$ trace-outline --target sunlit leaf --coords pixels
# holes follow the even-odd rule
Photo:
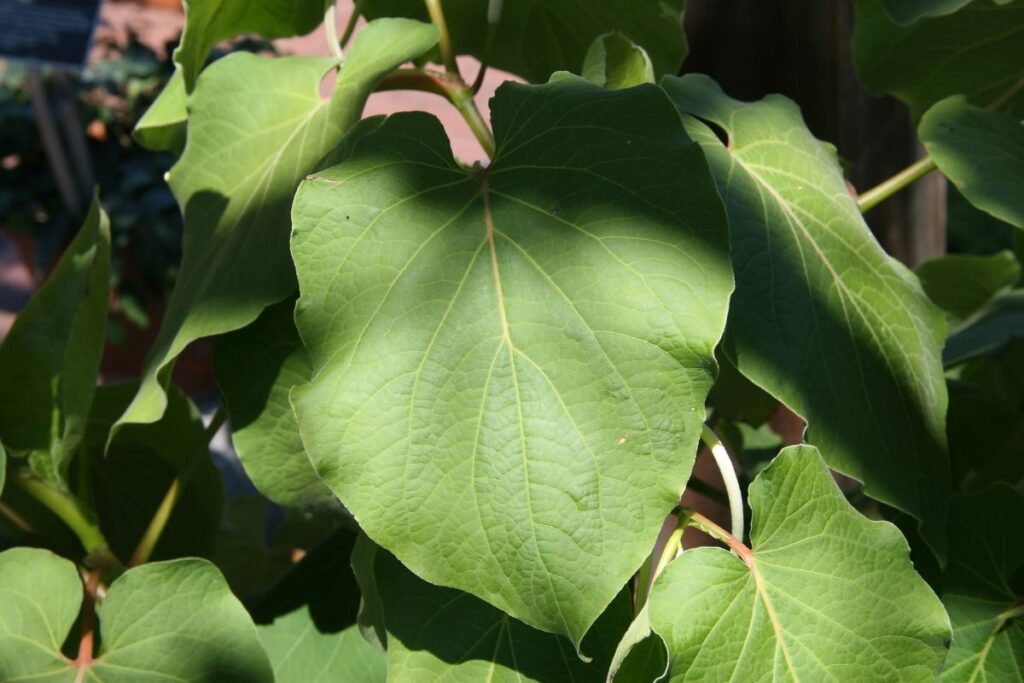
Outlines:
[[[598,37],[592,44],[585,57],[581,72],[582,76],[597,85],[611,89],[621,89],[655,81],[653,66],[647,53],[619,32],[614,32]]]
[[[259,635],[273,667],[275,683],[384,683],[387,679],[387,667],[385,655],[364,639],[355,625],[339,633],[320,633],[307,610],[303,608],[277,619],[273,624],[258,627]]]

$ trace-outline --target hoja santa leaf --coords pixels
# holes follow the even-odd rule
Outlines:
[[[250,619],[213,565],[201,560],[182,560],[144,565],[129,571],[113,582],[97,611],[100,648],[93,661],[86,665],[83,679],[78,666],[64,658],[61,648],[74,624],[83,600],[83,586],[73,563],[42,550],[17,547],[0,555],[0,681],[30,680],[57,683],[88,681],[95,683],[132,683],[142,680],[184,680],[193,683],[273,683],[271,667]]]
[[[900,26],[886,12],[883,0],[855,0],[856,19],[853,43],[855,65],[862,80],[874,93],[894,95],[909,104],[915,117],[920,117],[932,104],[951,95],[964,94],[972,104],[988,107],[998,103],[1003,110],[1024,117],[1024,50],[1019,49],[1024,37],[1024,0],[1000,3],[989,0],[973,0],[952,14],[921,19],[908,26]]]
[[[712,80],[700,75],[662,81],[687,120],[688,129],[701,141],[729,213],[733,267],[738,276],[723,349],[744,375],[786,404],[808,422],[807,441],[820,447],[830,466],[865,483],[865,493],[916,516],[930,546],[941,557],[943,553],[949,475],[944,422],[947,399],[940,354],[945,332],[941,314],[929,301],[911,272],[883,252],[848,193],[836,159],[807,130],[794,103],[777,95],[749,105],[727,97]],[[726,146],[699,118],[722,128],[730,140]]]
[[[1024,338],[1024,291],[1012,290],[996,297],[952,332],[943,351],[943,361],[948,366],[953,366],[971,358],[998,350],[1015,338]]]
[[[751,549],[740,546],[739,557],[719,548],[692,548],[673,561],[656,581],[649,599],[652,629],[665,640],[670,654],[670,681],[933,681],[944,659],[951,626],[940,601],[911,565],[908,546],[895,525],[867,520],[848,504],[815,448],[800,446],[785,449],[749,488],[752,513]]]
[[[192,97],[188,139],[183,156],[170,172],[169,183],[184,213],[185,233],[182,264],[159,336],[150,352],[139,392],[119,423],[144,423],[158,420],[167,403],[163,386],[174,358],[193,340],[238,329],[253,321],[266,306],[286,298],[295,288],[294,270],[288,255],[289,209],[297,184],[339,143],[348,129],[358,120],[366,98],[381,78],[396,66],[422,53],[437,41],[436,28],[400,18],[372,22],[360,32],[340,72],[332,95],[324,101],[319,95],[320,80],[336,65],[333,59],[292,57],[269,59],[245,53],[232,54],[208,68]]]
[[[1024,611],[1021,607],[1024,589],[1019,572],[1024,565],[1024,527],[1019,523],[1024,517],[1024,496],[1007,484],[998,484],[983,490],[954,496],[950,524],[951,558],[943,579],[943,600],[953,625],[953,642],[941,676],[944,683],[965,682],[979,683],[1020,680],[1024,666]]]
[[[933,105],[922,118],[918,130],[919,137],[939,168],[972,204],[1005,222],[1024,229],[1024,125],[1020,117],[987,110],[970,104],[963,96],[952,96]]]
[[[992,255],[950,254],[927,261],[918,266],[915,271],[926,293],[933,302],[947,313],[947,320],[953,324],[973,315],[999,294],[1010,289],[1020,280],[1022,272],[1021,264],[1010,250],[1004,250]]]
[[[368,597],[380,603],[380,626],[387,632],[387,658],[388,680],[398,683],[409,681],[436,681],[446,683],[474,683],[487,680],[496,683],[603,683],[613,653],[630,620],[630,599],[627,591],[620,592],[588,633],[581,646],[589,661],[582,660],[563,637],[534,629],[467,593],[430,584],[417,577],[389,553],[377,548],[360,571],[373,571],[373,582],[361,577],[361,584],[373,586],[376,594]]]
[[[19,315],[0,348],[0,430],[0,442],[13,454],[28,456],[33,470],[55,486],[63,486],[67,467],[83,436],[98,377],[101,357],[106,340],[108,285],[110,274],[110,233],[108,220],[96,196],[81,229],[64,253],[53,272]]]
[[[273,668],[275,683],[384,683],[387,679],[387,666],[384,654],[364,639],[355,625],[337,633],[321,633],[306,607],[276,619],[272,624],[258,627],[259,635]]]
[[[308,382],[312,373],[309,355],[303,346],[293,323],[294,299],[289,299],[266,309],[256,321],[242,329],[219,338],[216,345],[215,370],[231,419],[232,441],[244,468],[256,487],[271,500],[282,505],[304,505],[333,500],[333,495],[318,477],[305,453],[289,399],[291,387]]]
[[[487,46],[488,6],[496,4],[490,0],[444,0],[442,5],[452,38],[453,48],[461,54],[470,54],[480,58],[486,53],[490,64],[535,82],[546,82],[552,73],[563,70],[580,73],[586,53],[595,39],[611,31],[618,31],[647,51],[657,76],[676,72],[686,52],[686,42],[682,27],[684,0],[636,0],[632,2],[617,0],[506,0],[489,50]],[[367,17],[402,16],[429,21],[423,0],[362,0],[361,7]]]
[[[188,113],[187,108],[187,96],[181,70],[177,69],[155,100],[149,107],[133,129],[132,135],[136,142],[148,149],[156,151],[169,151],[180,155],[185,145]]]
[[[715,366],[713,357],[732,284],[724,216],[700,149],[686,135],[671,104],[654,85],[609,92],[576,78],[541,86],[504,85],[492,102],[498,151],[488,170],[457,166],[438,120],[423,114],[396,115],[356,144],[349,160],[304,181],[294,204],[292,249],[301,288],[295,321],[313,360],[314,380],[291,392],[303,442],[319,474],[372,537],[426,580],[470,592],[536,628],[569,636],[576,644],[642,561],[689,475]]]
[[[622,89],[646,83],[655,83],[655,77],[652,63],[646,52],[619,32],[614,32],[597,37],[586,54],[581,72],[583,77],[599,86],[611,89]]]

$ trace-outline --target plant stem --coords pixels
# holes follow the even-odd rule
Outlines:
[[[686,489],[702,495],[724,506],[729,506],[729,499],[727,495],[717,488],[693,475],[692,474],[686,485]]]
[[[436,26],[439,32],[439,47],[445,67],[447,73],[453,76],[459,76],[459,72],[453,49],[451,38],[443,11],[441,5],[440,0],[425,0],[426,7],[432,23]]]
[[[340,43],[343,47],[347,45],[353,34],[359,18],[362,14],[362,8],[363,0],[355,0],[353,8],[343,33],[340,39]]]
[[[711,428],[705,425],[702,430],[701,439],[710,451],[720,471],[726,490],[730,510],[732,535],[740,540],[744,539],[744,516],[742,494],[733,463],[725,447]]]
[[[857,198],[857,205],[861,212],[864,213],[891,196],[937,168],[935,161],[930,156],[926,156],[874,187],[861,194]]]
[[[638,573],[637,584],[634,606],[634,614],[639,613],[648,599],[650,591],[654,581],[660,574],[671,560],[675,558],[681,547],[682,536],[687,525],[688,510],[680,516],[679,524],[667,539],[655,565],[653,552],[647,559]]]
[[[481,57],[481,63],[480,68],[471,88],[474,94],[480,90],[489,65],[489,59],[491,51],[501,19],[503,8],[503,0],[489,0],[487,19],[488,23],[484,46]]]
[[[81,637],[77,656],[73,663],[79,670],[76,681],[82,680],[84,672],[93,662],[95,625],[95,606],[101,571],[100,567],[89,571],[85,586],[82,614]]]
[[[223,406],[219,406],[211,418],[210,424],[206,426],[205,431],[208,443],[214,438],[227,418],[227,414]]]
[[[492,132],[477,108],[471,91],[459,77],[417,69],[398,69],[384,79],[378,89],[382,91],[403,89],[429,92],[446,98],[453,104],[466,121],[470,129],[488,156],[493,159],[496,149],[496,145]]]
[[[724,529],[705,516],[692,510],[688,510],[688,525],[693,526],[726,545],[749,566],[753,563],[752,551],[741,541]]]
[[[128,567],[135,567],[148,561],[168,522],[181,493],[182,485],[182,480],[180,476],[173,480],[159,506],[152,518],[137,547],[128,562]]]
[[[11,482],[52,512],[65,523],[78,538],[87,554],[109,554],[107,541],[97,524],[89,520],[77,499],[70,494],[58,490],[36,478],[21,476],[14,476]]]
[[[340,60],[344,60],[344,53],[338,35],[337,26],[336,3],[332,1],[325,11],[324,18],[324,25],[327,42],[333,56]]]

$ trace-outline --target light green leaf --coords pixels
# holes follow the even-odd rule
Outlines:
[[[187,108],[187,96],[181,70],[177,68],[173,75],[136,125],[132,134],[134,139],[145,148],[155,151],[169,151],[180,155],[185,145],[188,113]]]
[[[271,625],[258,627],[260,638],[268,654],[274,670],[274,683],[384,683],[387,679],[386,655],[362,638],[357,627],[353,626],[339,633],[321,633],[313,622],[307,609],[303,608],[278,619]]]
[[[909,562],[909,547],[896,527],[887,522],[869,521],[847,503],[815,447],[799,446],[785,449],[750,487],[749,500],[753,515],[752,546],[738,557],[722,549],[707,547],[687,550],[657,578],[650,597],[650,616],[654,631],[664,638],[670,652],[670,681],[934,681],[945,657],[950,625],[940,602]]]
[[[953,624],[953,642],[941,678],[943,682],[1019,681],[1024,665],[1024,612],[1021,608],[1019,573],[1024,564],[1024,500],[1020,492],[1006,484],[999,484],[980,491],[953,497],[950,533],[952,555],[944,577],[943,599]]]
[[[296,186],[341,140],[348,129],[358,120],[366,99],[381,78],[397,66],[427,50],[437,40],[436,28],[406,20],[391,19],[370,23],[359,34],[338,77],[332,96],[324,101],[318,91],[322,79],[337,63],[332,59],[292,57],[269,59],[245,53],[235,53],[210,66],[191,99],[188,141],[183,156],[170,172],[169,183],[185,215],[184,258],[160,333],[148,357],[140,391],[118,424],[152,422],[161,416],[167,400],[163,389],[172,361],[193,340],[238,329],[254,321],[265,307],[286,298],[295,288],[295,277],[288,253],[289,211]]]
[[[272,683],[273,675],[254,626],[240,603],[232,596],[224,580],[213,566],[203,560],[179,560],[171,562],[148,564],[128,571],[113,583],[97,610],[101,647],[96,659],[86,667],[85,680],[101,683],[136,683],[141,680],[185,680],[191,683]],[[32,679],[52,683],[82,681],[78,667],[63,656],[60,648],[71,630],[82,603],[83,589],[74,564],[40,549],[18,548],[0,553],[0,681]]]
[[[333,494],[318,477],[305,453],[289,399],[289,393],[294,386],[308,382],[312,374],[309,355],[303,346],[293,323],[294,299],[288,299],[266,309],[257,320],[245,328],[217,339],[215,356],[215,372],[231,418],[232,440],[243,466],[257,488],[270,499],[281,505],[315,504],[334,500]]]
[[[110,274],[110,237],[109,222],[99,203],[98,196],[94,196],[88,215],[81,229],[64,253],[51,275],[18,316],[0,348],[0,396],[6,397],[0,403],[0,441],[14,454],[29,457],[33,470],[53,485],[63,487],[68,464],[82,439],[97,380],[102,353],[106,340],[108,285]]]
[[[1024,126],[1019,117],[986,110],[969,104],[964,96],[952,96],[933,105],[922,118],[918,130],[919,137],[940,169],[972,204],[998,218],[1019,228],[1024,228]]]
[[[220,42],[245,34],[257,34],[267,39],[303,35],[317,28],[322,23],[325,7],[334,0],[292,0],[285,2],[278,0],[188,0],[185,4],[186,19],[180,43],[174,54],[174,62],[180,66],[186,91],[190,93],[194,90],[199,73],[213,48]]]
[[[506,0],[488,55],[489,64],[523,77],[532,82],[545,82],[554,71],[580,72],[586,53],[596,38],[611,31],[618,31],[647,51],[658,76],[677,71],[686,52],[686,42],[682,27],[684,0],[642,0],[624,3],[620,0]],[[443,7],[455,50],[460,54],[470,54],[479,58],[484,56],[488,30],[487,17],[489,0],[444,0]],[[362,0],[361,7],[367,17],[402,16],[429,21],[423,0]]]
[[[992,255],[986,256],[959,254],[939,257],[926,262],[917,267],[915,271],[926,293],[933,302],[945,311],[950,322],[957,322],[978,311],[994,297],[1016,284],[1021,275],[1021,266],[1012,252],[1004,250]]]
[[[777,95],[751,104],[731,100],[706,76],[664,79],[663,83],[688,121],[688,129],[701,141],[729,213],[733,268],[738,275],[723,349],[744,375],[786,404],[808,422],[807,440],[821,449],[830,466],[865,483],[865,493],[907,512],[922,522],[922,532],[935,554],[942,558],[949,482],[944,420],[947,399],[940,354],[945,335],[941,313],[930,303],[913,274],[881,250],[847,190],[841,170],[832,155],[807,129],[795,104]],[[728,147],[698,118],[710,122],[728,135]]]
[[[535,627],[579,640],[643,560],[690,473],[715,364],[713,358],[732,284],[724,217],[700,149],[685,134],[669,101],[653,85],[611,92],[574,78],[542,86],[504,85],[491,103],[499,152],[488,170],[459,168],[438,120],[423,114],[397,114],[357,144],[349,160],[304,182],[294,204],[293,256],[301,285],[296,322],[314,363],[314,380],[291,392],[303,442],[319,474],[372,537],[428,581],[465,590]]]
[[[952,366],[974,357],[995,351],[1006,345],[1011,339],[1024,337],[1024,290],[1014,290],[998,296],[987,305],[950,334],[943,352],[943,361],[946,366]]]
[[[436,681],[440,683],[475,683],[486,680],[496,683],[563,683],[567,681],[603,683],[612,654],[630,620],[629,592],[621,591],[584,640],[582,649],[591,661],[578,657],[571,644],[560,636],[538,631],[468,594],[430,584],[420,579],[388,553],[378,549],[373,563],[375,579],[387,633],[387,665],[389,682]]]
[[[585,57],[581,73],[584,78],[599,86],[614,90],[627,88],[642,84],[655,82],[653,66],[646,52],[619,32],[614,32],[598,37],[591,45]]]
[[[1019,49],[1024,39],[1024,0],[996,4],[991,0],[973,0],[953,14],[922,19],[909,26],[900,26],[886,13],[883,0],[855,0],[856,18],[853,42],[855,66],[861,78],[873,93],[894,95],[910,105],[915,118],[920,117],[932,104],[951,95],[965,94],[971,103],[983,106],[999,105],[1004,110],[1024,117],[1024,50]]]

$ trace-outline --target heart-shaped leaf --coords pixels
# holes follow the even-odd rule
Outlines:
[[[896,527],[886,522],[869,521],[848,504],[815,448],[801,445],[785,449],[750,487],[749,500],[753,515],[750,549],[735,542],[739,557],[719,548],[691,548],[670,564],[654,584],[650,598],[650,618],[654,631],[664,639],[670,653],[670,681],[933,681],[945,657],[950,626],[942,605],[923,579],[914,572],[907,544]]]
[[[276,620],[273,624],[258,627],[259,635],[273,668],[275,683],[384,683],[387,679],[387,662],[384,654],[364,639],[355,625],[339,633],[320,633],[307,610],[303,608]]]
[[[319,474],[372,537],[428,581],[468,591],[533,626],[579,640],[644,559],[691,471],[731,284],[724,216],[700,149],[686,136],[670,103],[654,85],[609,92],[576,78],[541,86],[505,85],[492,102],[498,156],[486,170],[459,167],[438,120],[423,114],[396,115],[355,145],[349,160],[302,183],[293,209],[293,256],[301,285],[296,324],[313,360],[314,380],[291,392],[303,442]]]
[[[33,470],[53,485],[63,488],[67,467],[83,436],[98,377],[101,357],[106,340],[108,289],[110,273],[110,224],[96,195],[81,229],[64,253],[51,275],[20,313],[0,347],[0,429],[0,442],[13,454],[28,456]]]
[[[697,75],[662,81],[684,115],[690,132],[701,141],[729,213],[733,266],[738,278],[723,349],[744,375],[786,404],[808,422],[807,441],[820,447],[830,466],[865,483],[865,493],[916,516],[931,547],[941,557],[943,553],[949,481],[944,419],[947,400],[940,353],[945,336],[942,316],[925,295],[913,274],[884,252],[871,233],[847,189],[835,155],[809,133],[794,103],[777,95],[752,104],[731,100],[709,78]],[[725,145],[700,119],[724,130],[729,142]]]
[[[169,183],[184,213],[185,233],[183,261],[159,336],[149,354],[139,393],[118,424],[155,422],[163,412],[167,401],[163,388],[171,363],[190,341],[238,329],[254,321],[265,307],[286,298],[295,288],[294,270],[288,255],[289,210],[296,186],[338,143],[356,121],[371,90],[393,68],[427,50],[437,41],[434,27],[396,18],[367,24],[353,45],[329,100],[319,96],[320,81],[337,64],[334,59],[297,57],[269,59],[246,53],[235,53],[210,66],[189,101],[191,110],[188,139],[184,154],[169,174]]]
[[[74,564],[41,549],[15,548],[0,555],[0,681],[45,680],[55,683],[87,680],[99,683],[132,683],[142,680],[184,680],[194,683],[273,683],[273,674],[255,628],[241,604],[231,594],[219,572],[206,561],[190,559],[144,565],[129,571],[112,583],[97,611],[100,627],[101,650],[91,661],[78,663],[67,660],[60,650],[74,623],[83,599],[83,585]]]

